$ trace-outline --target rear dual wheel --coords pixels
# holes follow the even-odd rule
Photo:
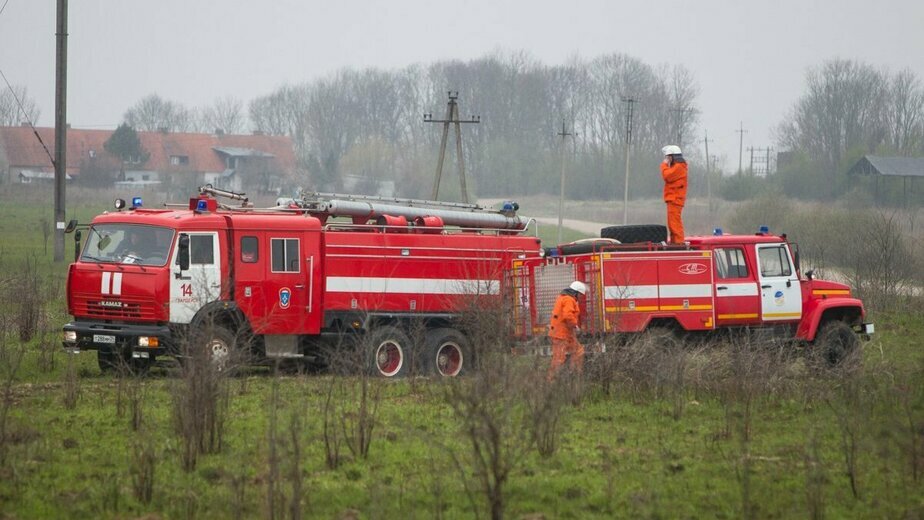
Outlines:
[[[410,373],[413,362],[423,373],[443,377],[462,376],[472,362],[472,357],[470,343],[463,333],[451,328],[438,328],[427,331],[421,348],[415,348],[406,334],[397,327],[389,325],[375,328],[366,339],[369,348],[368,371],[374,375],[389,378],[406,376]]]

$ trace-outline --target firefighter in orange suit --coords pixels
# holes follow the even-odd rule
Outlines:
[[[660,167],[664,182],[663,199],[667,206],[667,221],[670,237],[670,244],[684,244],[684,231],[681,214],[685,203],[687,188],[688,166],[682,155],[681,147],[674,145],[669,145],[661,148],[665,158]]]
[[[571,367],[578,372],[582,372],[585,349],[577,340],[576,335],[578,329],[580,310],[578,303],[578,297],[586,294],[586,285],[579,281],[575,281],[559,295],[555,303],[550,320],[549,333],[552,344],[552,358],[549,373],[550,381],[565,362],[566,356],[570,354],[571,358]]]

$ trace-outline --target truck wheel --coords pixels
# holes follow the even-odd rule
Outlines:
[[[856,352],[859,347],[859,339],[850,326],[844,322],[837,319],[823,323],[815,340],[816,354],[827,366],[833,367],[838,365]]]
[[[618,240],[622,243],[637,243],[650,242],[659,243],[667,239],[667,227],[663,225],[621,225],[602,228],[600,233],[601,238],[606,238]]]
[[[405,333],[395,326],[382,326],[374,329],[367,339],[367,345],[369,349],[369,370],[371,374],[386,377],[402,377],[408,374],[410,362],[410,341]]]
[[[220,371],[230,368],[232,361],[232,357],[236,351],[236,337],[227,329],[218,325],[213,325],[203,332],[203,341],[197,343],[204,346],[205,352],[205,357]]]
[[[472,363],[470,343],[463,333],[451,328],[441,328],[428,331],[426,335],[424,354],[424,364],[423,369],[427,373],[442,377],[453,377],[463,375],[467,368]]]

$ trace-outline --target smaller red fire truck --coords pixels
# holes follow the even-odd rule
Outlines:
[[[604,229],[602,235],[613,237],[543,249],[538,238],[526,234],[531,220],[517,215],[515,202],[496,212],[468,204],[313,193],[278,208],[254,209],[243,195],[206,186],[182,208],[146,209],[136,197],[128,209],[123,201],[76,232],[78,254],[67,275],[67,306],[74,320],[64,326],[64,347],[72,351],[96,350],[102,370],[122,363],[144,368],[159,357],[184,355],[183,346],[204,350],[217,364],[244,350],[248,359],[322,361],[345,346],[368,348],[368,370],[385,377],[402,376],[413,370],[445,376],[461,375],[471,364],[474,352],[462,315],[474,307],[502,309],[495,317],[524,342],[544,338],[554,298],[573,281],[581,280],[589,287],[582,304],[582,333],[601,339],[658,328],[707,336],[733,330],[767,330],[818,349],[833,364],[858,345],[858,334],[872,334],[861,300],[851,297],[849,286],[802,275],[787,237],[768,234],[689,237],[686,246],[664,246],[657,237],[640,238],[621,226]],[[242,202],[237,208],[219,202],[218,195]],[[88,238],[79,250],[83,230]]]
[[[763,229],[755,235],[727,235],[717,229],[714,236],[688,236],[684,246],[672,246],[657,242],[624,243],[614,239],[594,239],[548,249],[544,258],[514,261],[512,282],[515,304],[513,315],[516,333],[523,338],[544,333],[555,297],[572,280],[581,280],[589,287],[583,302],[581,330],[584,334],[601,337],[639,333],[654,329],[667,330],[679,336],[709,338],[723,332],[740,331],[789,340],[809,346],[831,365],[836,364],[859,345],[859,337],[874,333],[874,324],[864,322],[865,312],[863,302],[851,296],[849,285],[814,279],[812,272],[801,274],[797,247],[788,242],[786,235],[776,236]],[[603,236],[620,236],[621,231],[631,240],[641,228],[655,228],[658,239],[666,234],[662,226],[615,226],[601,231]]]

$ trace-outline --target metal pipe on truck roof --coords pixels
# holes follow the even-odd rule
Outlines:
[[[417,217],[436,216],[441,218],[445,225],[469,228],[502,229],[521,230],[527,227],[529,219],[518,216],[507,216],[500,213],[452,210],[373,203],[364,201],[328,200],[320,203],[317,209],[339,216],[362,217],[375,218],[382,215],[403,216],[410,220]]]

